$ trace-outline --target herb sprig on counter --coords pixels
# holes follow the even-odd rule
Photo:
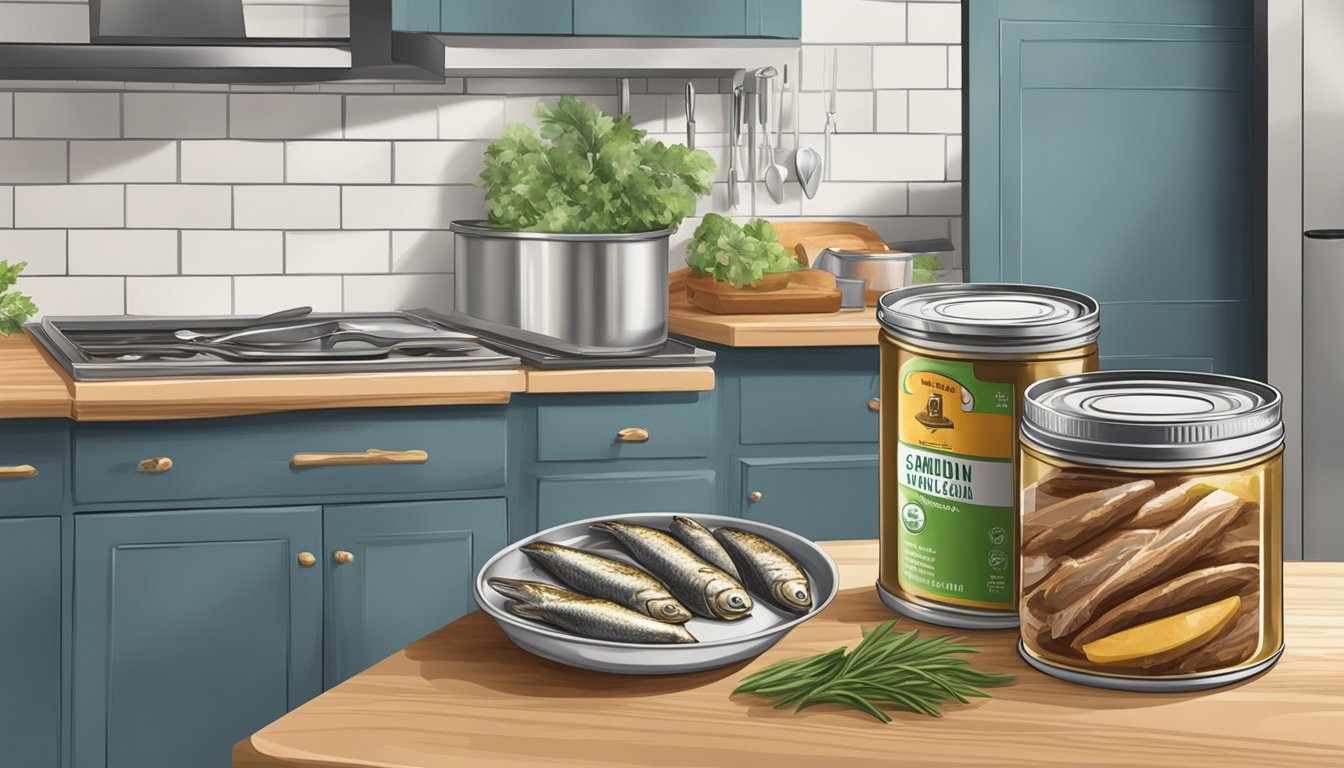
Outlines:
[[[24,261],[11,265],[7,260],[0,260],[0,335],[6,336],[23,332],[23,323],[39,311],[30,297],[18,291],[6,291],[12,286],[16,284],[23,269],[28,265]]]
[[[814,705],[832,703],[856,708],[887,724],[892,719],[884,709],[901,709],[938,717],[942,715],[937,705],[953,700],[966,704],[970,698],[990,698],[981,688],[1007,685],[1015,680],[1015,675],[990,673],[973,669],[960,655],[978,653],[978,649],[957,644],[951,635],[920,639],[918,631],[892,632],[898,621],[892,619],[865,633],[862,641],[847,655],[845,647],[808,658],[779,662],[747,677],[732,693],[747,693],[774,700],[775,709],[793,706],[795,712]]]

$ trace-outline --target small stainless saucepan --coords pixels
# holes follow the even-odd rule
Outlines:
[[[882,292],[905,287],[910,284],[913,260],[917,254],[889,252],[859,252],[828,248],[820,253],[812,264],[813,268],[830,272],[840,279],[860,279],[865,281],[867,290]]]

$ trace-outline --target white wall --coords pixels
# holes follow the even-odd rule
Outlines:
[[[303,303],[325,311],[449,305],[453,266],[448,221],[484,215],[482,192],[471,185],[479,172],[481,148],[510,120],[527,120],[539,98],[574,92],[614,111],[614,81],[561,79],[452,79],[433,85],[200,86],[129,83],[0,83],[0,259],[30,263],[21,285],[47,314],[113,314],[258,313]],[[960,3],[869,0],[805,0],[800,113],[804,144],[822,150],[823,60],[832,46],[840,49],[839,135],[834,139],[835,177],[810,201],[791,183],[784,204],[774,205],[758,188],[758,214],[772,218],[840,218],[866,221],[889,239],[960,236]],[[665,142],[684,139],[683,80],[635,80],[631,110],[636,121]],[[717,155],[721,182],[700,212],[725,210],[727,82],[698,80],[697,143]],[[698,220],[692,219],[676,235],[675,267]]]

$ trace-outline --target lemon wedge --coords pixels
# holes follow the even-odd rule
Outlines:
[[[1172,659],[1197,648],[1212,639],[1237,615],[1242,599],[1235,595],[1216,602],[1130,628],[1083,645],[1082,649],[1089,661],[1099,664],[1118,664],[1151,659]]]

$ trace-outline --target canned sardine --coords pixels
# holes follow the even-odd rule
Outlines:
[[[1017,434],[1023,391],[1039,379],[1096,370],[1100,310],[1094,299],[1076,292],[1025,284],[920,285],[886,293],[876,311],[881,325],[881,503],[879,596],[894,611],[920,620],[960,628],[1012,628],[1018,623]]]

